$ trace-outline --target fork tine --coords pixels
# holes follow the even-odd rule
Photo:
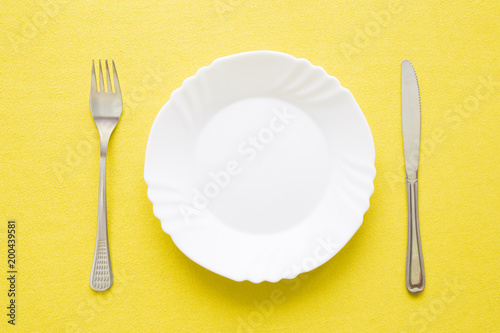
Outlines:
[[[114,81],[114,89],[117,94],[121,95],[120,89],[119,82],[115,65],[114,60],[112,60],[113,71]]]
[[[99,58],[99,69],[100,85],[100,92],[105,92],[104,82],[102,68],[101,64],[101,60]]]
[[[92,62],[91,83],[91,92],[97,92],[96,77],[95,68],[94,59]]]
[[[110,93],[114,92],[112,90],[110,74],[108,63],[108,61],[109,60],[105,59],[106,70],[107,84],[108,92]]]

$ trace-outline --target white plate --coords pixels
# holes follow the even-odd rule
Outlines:
[[[334,256],[347,242],[361,225],[373,189],[375,151],[371,132],[364,116],[351,93],[340,85],[338,80],[305,59],[298,59],[286,54],[269,51],[254,51],[216,59],[210,66],[202,68],[171,95],[170,99],[160,111],[152,127],[147,146],[144,177],[148,185],[148,196],[165,232],[169,234],[180,250],[191,259],[209,270],[236,281],[248,280],[256,283],[264,281],[276,282],[316,268]]]

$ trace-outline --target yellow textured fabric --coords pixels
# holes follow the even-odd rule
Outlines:
[[[0,331],[31,332],[370,332],[494,332],[500,328],[500,183],[498,174],[500,135],[500,3],[495,0],[457,1],[266,1],[262,0],[106,1],[33,0],[1,2],[0,105],[0,263]],[[362,227],[342,251],[325,265],[292,281],[258,284],[233,282],[204,269],[185,257],[162,230],[147,198],[143,172],[146,141],[156,114],[172,93],[188,77],[217,58],[244,51],[265,49],[285,52],[323,67],[353,93],[371,127],[375,142],[377,174],[374,193]],[[124,97],[124,110],[108,151],[108,209],[110,248],[116,283],[109,292],[93,292],[88,283],[93,254],[97,213],[98,166],[98,135],[88,107],[91,60],[105,57],[116,61]],[[415,297],[407,292],[404,283],[407,219],[400,103],[400,63],[409,58],[416,70],[420,85],[422,112],[422,140],[419,180],[420,221],[427,281],[425,292]],[[17,220],[16,326],[8,325],[7,220]]]

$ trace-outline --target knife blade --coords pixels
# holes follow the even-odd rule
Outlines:
[[[418,171],[420,144],[421,112],[420,107],[420,97],[417,77],[414,69],[409,60],[403,60],[401,67],[401,92],[402,124],[404,153],[406,174],[407,192],[408,216],[408,233],[406,267],[406,285],[408,290],[412,293],[419,293],[424,289],[425,283],[425,276],[419,226],[418,207]]]

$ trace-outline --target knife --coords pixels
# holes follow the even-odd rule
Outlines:
[[[418,83],[415,71],[409,60],[403,60],[401,70],[402,125],[407,189],[408,223],[407,258],[406,259],[406,286],[410,293],[419,293],[424,289],[425,281],[424,266],[420,236],[418,210],[418,165],[419,161],[421,116],[420,105],[420,99]]]

